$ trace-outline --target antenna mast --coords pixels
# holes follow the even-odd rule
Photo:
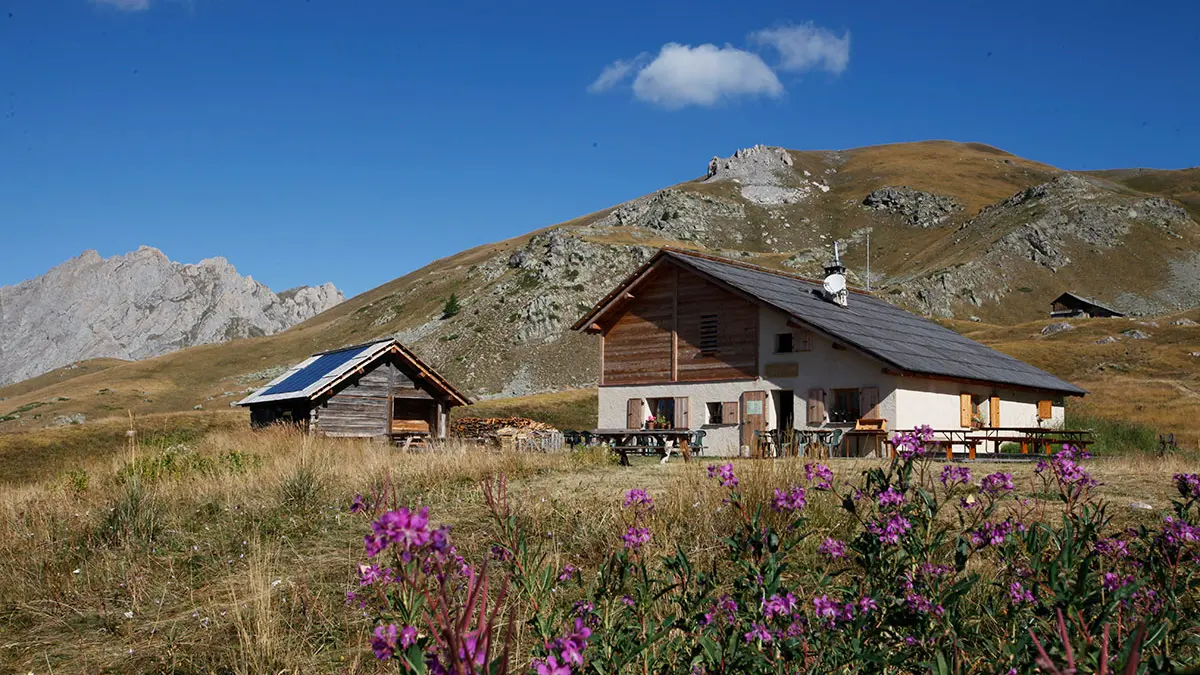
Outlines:
[[[867,230],[866,237],[866,289],[869,293],[871,290],[870,254],[870,229]]]

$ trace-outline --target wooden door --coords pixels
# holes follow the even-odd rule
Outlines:
[[[689,397],[676,397],[674,400],[674,418],[672,422],[673,429],[690,429],[689,406]]]
[[[632,398],[627,400],[627,412],[626,429],[639,429],[643,428],[644,422],[642,398]]]
[[[766,430],[766,403],[767,393],[763,391],[747,391],[741,395],[741,445],[750,447],[753,451],[755,447],[755,432]]]

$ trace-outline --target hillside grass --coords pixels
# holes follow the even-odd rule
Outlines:
[[[591,569],[618,543],[625,524],[620,506],[624,489],[644,487],[656,496],[656,530],[666,534],[651,545],[656,556],[680,545],[702,563],[715,555],[713,545],[736,519],[703,472],[707,462],[662,464],[650,459],[622,468],[595,454],[504,454],[456,444],[424,454],[405,454],[385,445],[316,438],[283,431],[215,431],[163,451],[139,444],[132,454],[76,466],[71,479],[0,489],[0,672],[383,672],[369,652],[369,620],[344,598],[354,588],[367,521],[348,512],[353,495],[390,485],[400,504],[429,506],[432,522],[450,524],[463,555],[477,561],[486,555],[494,534],[478,482],[501,472],[509,479],[515,516],[552,540],[553,562]],[[1130,501],[1145,501],[1158,510],[1168,506],[1171,474],[1192,466],[1177,458],[1138,457],[1094,461],[1090,466],[1122,522],[1133,524],[1162,517],[1125,508]],[[803,473],[802,461],[736,461],[743,492],[751,499],[768,499],[773,487],[797,481]],[[837,528],[836,505],[814,501],[810,514],[820,530]],[[836,474],[851,478],[874,462],[834,461]],[[1003,464],[1030,491],[1032,466]],[[972,468],[978,473],[1000,469],[980,462]]]
[[[597,428],[598,394],[596,389],[589,388],[519,397],[485,400],[469,406],[452,409],[452,417],[525,417],[552,425],[561,430],[588,430]]]

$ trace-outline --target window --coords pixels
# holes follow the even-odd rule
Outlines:
[[[860,389],[834,389],[832,405],[829,411],[830,422],[834,424],[845,424],[855,422],[861,415],[861,402]]]
[[[648,398],[646,401],[649,411],[646,422],[648,426],[657,426],[657,428],[672,429],[675,425],[675,404],[676,402],[674,398]]]
[[[790,331],[786,333],[780,333],[775,335],[775,353],[790,353],[795,351],[793,335]]]
[[[718,346],[719,324],[718,315],[714,314],[701,315],[700,320],[700,352],[701,356],[715,356],[718,352]]]
[[[706,419],[706,423],[712,425],[718,425],[723,423],[723,415],[722,402],[706,402],[706,411],[707,415]]]

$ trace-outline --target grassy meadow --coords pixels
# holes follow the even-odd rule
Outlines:
[[[592,569],[619,543],[625,525],[620,500],[628,488],[643,487],[655,497],[655,538],[648,551],[655,556],[678,544],[699,562],[715,559],[720,537],[737,523],[703,470],[710,462],[660,464],[650,458],[623,469],[601,453],[510,454],[454,444],[422,454],[406,454],[380,444],[309,437],[282,430],[254,431],[217,426],[167,439],[147,428],[110,454],[91,458],[71,456],[70,468],[43,479],[0,487],[0,672],[73,673],[127,672],[222,673],[382,672],[369,647],[371,620],[344,598],[358,587],[356,565],[364,561],[362,541],[368,521],[349,512],[353,497],[389,486],[400,504],[429,506],[431,522],[450,525],[460,552],[470,560],[484,560],[497,533],[483,500],[480,481],[501,473],[509,480],[515,517],[529,530],[543,534],[556,564]],[[1169,502],[1172,473],[1195,469],[1194,457],[1126,455],[1092,461],[1090,467],[1121,524],[1158,521]],[[744,494],[752,501],[768,501],[773,488],[798,482],[804,471],[802,461],[735,461]],[[820,531],[836,534],[848,525],[835,504],[816,495],[810,500],[809,521]],[[854,477],[875,461],[833,461],[838,477]],[[1007,465],[1020,489],[1032,491],[1032,465]],[[1130,510],[1133,500],[1149,503],[1155,511]],[[816,550],[803,549],[798,556],[816,563]],[[982,464],[972,467],[979,474],[1000,469]],[[516,640],[531,640],[518,629]]]

